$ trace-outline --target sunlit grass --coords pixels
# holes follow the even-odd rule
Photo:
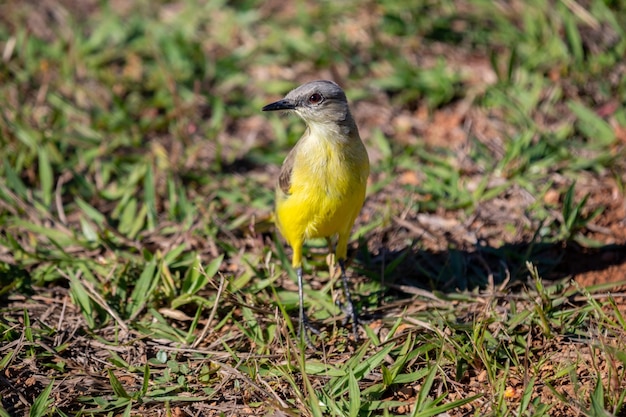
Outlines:
[[[389,415],[598,415],[623,411],[626,327],[623,296],[608,293],[615,285],[584,288],[570,283],[568,273],[548,282],[569,244],[595,248],[606,244],[590,231],[611,229],[593,224],[608,208],[594,200],[604,182],[613,181],[613,192],[622,193],[626,86],[620,64],[626,48],[624,9],[618,4],[533,1],[526,6],[485,1],[416,4],[396,1],[292,4],[182,0],[174,3],[136,1],[125,6],[101,4],[76,8],[15,2],[3,6],[0,21],[0,250],[1,339],[2,415],[67,415],[213,413],[362,416]],[[324,242],[312,242],[306,249],[306,307],[322,331],[317,351],[307,350],[296,337],[297,292],[287,250],[270,224],[276,168],[304,130],[297,118],[265,117],[259,108],[301,82],[314,78],[335,78],[345,87],[373,163],[368,199],[356,227],[349,272],[364,323],[359,344],[351,343],[336,301],[339,287],[329,271]]]

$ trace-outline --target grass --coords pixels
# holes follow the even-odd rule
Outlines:
[[[85,1],[45,3],[11,2],[0,6],[0,236],[0,415],[217,415],[458,416],[623,415],[626,389],[626,327],[623,270],[626,236],[623,229],[626,107],[624,5],[619,2],[533,1],[529,3],[355,1],[307,3],[193,1],[105,3]],[[271,222],[274,180],[280,163],[303,131],[301,120],[263,115],[260,108],[303,81],[331,77],[345,87],[372,162],[368,199],[355,228],[350,274],[364,322],[361,342],[353,343],[335,302],[341,287],[328,271],[324,240],[309,242],[305,261],[307,310],[323,333],[316,350],[304,349],[296,337],[297,293],[288,253]]]

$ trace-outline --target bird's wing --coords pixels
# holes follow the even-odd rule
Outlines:
[[[288,194],[290,189],[291,183],[291,176],[295,159],[295,153],[296,147],[294,147],[289,153],[283,163],[279,176],[278,180],[278,184],[283,193]]]
[[[308,127],[307,129],[302,137],[291,150],[284,161],[280,172],[278,180],[278,184],[280,188],[284,194],[290,194],[291,180],[292,173],[294,164],[296,157],[300,145],[309,133]]]

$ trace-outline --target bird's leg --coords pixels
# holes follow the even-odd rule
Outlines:
[[[299,309],[299,323],[298,336],[302,341],[303,339],[309,348],[314,348],[308,333],[310,331],[318,335],[320,334],[320,331],[311,325],[307,316],[304,310],[303,278],[302,266],[301,266],[296,269],[298,281]]]
[[[352,324],[353,334],[355,341],[359,341],[358,330],[359,322],[356,308],[354,306],[348,284],[348,280],[347,278],[344,259],[339,259],[339,263],[341,271],[341,275],[345,297],[347,306],[342,308],[347,317],[347,320],[352,319]]]

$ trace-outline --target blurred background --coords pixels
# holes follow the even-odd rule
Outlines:
[[[306,81],[331,78],[345,89],[373,166],[366,204],[356,224],[351,249],[353,282],[362,307],[373,309],[405,299],[404,313],[424,314],[413,298],[427,289],[459,294],[511,283],[517,290],[528,283],[568,279],[581,286],[623,285],[626,257],[625,149],[626,139],[626,2],[603,0],[458,1],[354,0],[324,1],[179,1],[7,0],[0,3],[0,294],[8,322],[0,324],[6,342],[16,343],[26,325],[24,312],[43,314],[50,305],[76,306],[71,328],[89,329],[110,342],[113,324],[155,340],[193,344],[237,333],[229,342],[230,349],[269,351],[276,333],[276,311],[242,308],[246,306],[283,306],[292,313],[298,300],[289,273],[288,252],[272,226],[273,189],[281,162],[305,129],[298,117],[262,113],[259,109]],[[340,313],[333,301],[333,281],[328,275],[323,241],[309,244],[305,268],[314,294],[308,294],[316,320],[327,320]],[[212,333],[198,335],[209,312],[219,323]],[[451,316],[464,316],[449,303],[441,304]]]
[[[623,147],[626,136],[626,81],[623,3],[596,0],[584,2],[399,1],[280,2],[228,1],[7,1],[0,5],[1,70],[0,79],[3,208],[0,223],[4,229],[2,259],[60,257],[73,246],[84,256],[92,250],[107,259],[119,244],[167,251],[184,241],[189,248],[213,258],[227,251],[227,261],[241,273],[238,250],[257,252],[257,263],[267,250],[253,229],[271,214],[275,176],[283,158],[305,128],[299,119],[262,114],[259,108],[307,80],[334,79],[346,90],[373,164],[369,196],[357,232],[373,254],[411,249],[442,251],[485,247],[498,249],[496,257],[511,261],[506,245],[576,241],[592,246],[624,242]],[[38,269],[37,261],[27,269],[40,280],[58,277],[54,271]],[[485,273],[474,282],[461,283],[447,271],[451,289],[484,284]],[[440,261],[434,268],[420,271],[431,281],[441,279]],[[498,271],[496,281],[502,281],[505,271]],[[224,240],[234,247],[219,247]]]

